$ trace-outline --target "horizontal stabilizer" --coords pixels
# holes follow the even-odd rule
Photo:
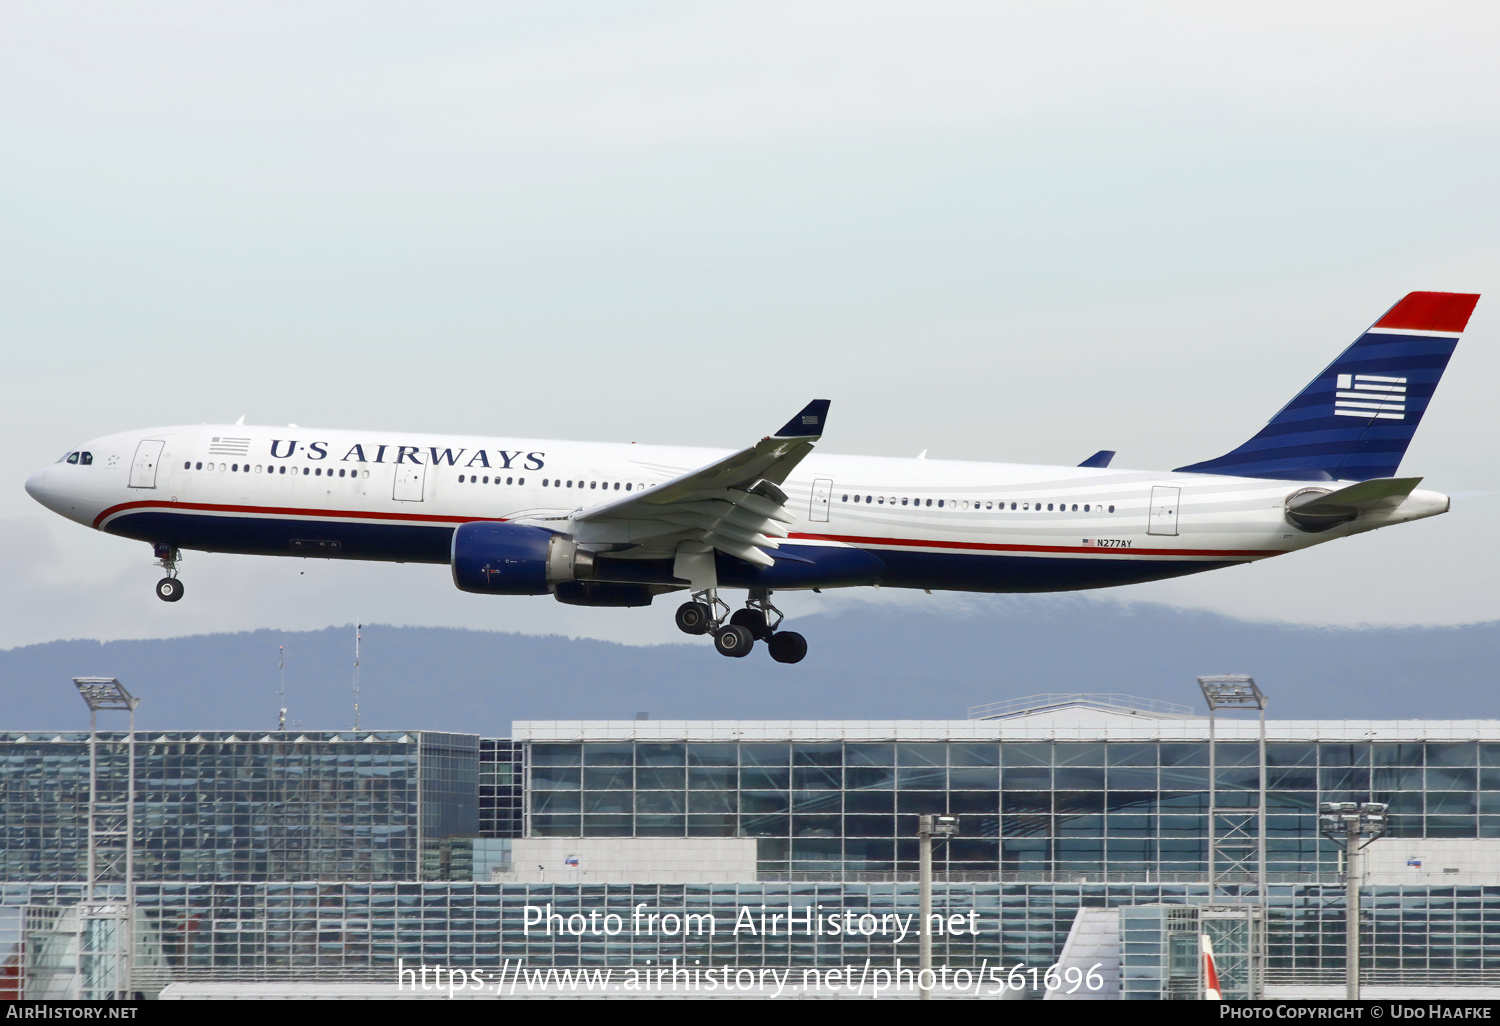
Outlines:
[[[1406,478],[1384,478],[1367,480],[1332,492],[1309,494],[1302,498],[1288,502],[1288,510],[1304,514],[1321,515],[1354,512],[1367,512],[1399,506],[1422,481],[1421,477]]]
[[[1079,464],[1078,466],[1082,468],[1091,468],[1100,469],[1107,468],[1116,454],[1116,451],[1110,450],[1100,450]]]

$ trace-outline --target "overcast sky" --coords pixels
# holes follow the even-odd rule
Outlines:
[[[25,475],[90,436],[156,424],[228,421],[739,446],[771,431],[811,397],[832,398],[826,451],[1068,464],[1110,447],[1123,467],[1169,468],[1217,455],[1242,442],[1384,309],[1412,289],[1491,292],[1500,270],[1500,11],[1490,4],[815,3],[75,3],[0,1],[0,318],[4,358],[0,492],[0,645],[364,622],[444,624],[649,641],[675,640],[670,603],[646,610],[577,610],[544,600],[459,595],[445,569],[188,554],[183,603],[157,602],[148,547],[91,532],[42,510],[22,490]],[[1402,469],[1455,496],[1453,513],[1245,568],[1099,594],[1103,601],[1152,601],[1304,623],[1460,623],[1500,618],[1494,538],[1500,537],[1500,473],[1494,453],[1499,293],[1483,299]],[[794,612],[874,599],[946,608],[964,600],[860,593],[798,597]]]

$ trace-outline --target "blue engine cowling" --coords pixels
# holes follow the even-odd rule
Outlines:
[[[579,551],[571,539],[536,527],[496,521],[478,521],[461,525],[454,531],[451,552],[451,565],[455,585],[462,591],[490,594],[513,595],[535,595],[549,593],[553,584],[590,576],[592,556]]]

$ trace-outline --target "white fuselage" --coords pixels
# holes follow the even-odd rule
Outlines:
[[[31,476],[26,488],[41,504],[81,524],[160,545],[240,553],[445,562],[452,531],[463,523],[488,520],[517,521],[566,532],[583,547],[616,545],[608,524],[571,523],[570,514],[652,487],[727,455],[725,451],[685,447],[359,431],[212,425],[173,427],[108,435],[79,447],[91,460],[55,463]],[[1447,511],[1447,496],[1415,490],[1399,505],[1314,534],[1301,530],[1286,519],[1287,499],[1310,483],[1204,474],[829,455],[814,451],[782,483],[793,522],[783,548],[789,554],[851,547],[875,554],[888,569],[879,582],[888,586],[994,591],[1066,590],[1148,580],[1264,558],[1356,533]]]

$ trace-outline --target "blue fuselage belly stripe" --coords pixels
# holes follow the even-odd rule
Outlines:
[[[1114,555],[1022,555],[985,552],[939,552],[857,547],[784,544],[776,554],[792,557],[764,570],[725,556],[719,560],[721,584],[730,587],[768,586],[786,588],[833,587],[877,583],[887,587],[1004,592],[1069,590],[1106,587],[1164,579],[1232,565],[1246,560],[1187,558],[1130,559]],[[442,526],[184,514],[155,510],[127,513],[114,518],[104,527],[106,533],[188,549],[254,555],[279,555],[448,564],[453,528]]]
[[[116,516],[103,527],[107,533],[189,549],[252,555],[317,555],[359,559],[447,564],[449,560],[453,527],[439,525],[385,524],[337,520],[312,520],[184,514],[161,511],[141,511]],[[317,550],[318,542],[337,542],[338,549]]]

